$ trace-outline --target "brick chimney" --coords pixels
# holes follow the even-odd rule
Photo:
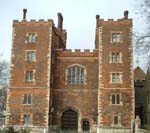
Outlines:
[[[63,17],[61,13],[58,13],[58,24],[57,28],[61,29],[62,31],[63,27]]]
[[[100,16],[98,15],[96,15],[96,27],[99,27],[99,22]]]
[[[124,19],[128,19],[128,14],[130,13],[126,10],[125,12],[124,10]]]
[[[23,20],[26,20],[26,17],[27,9],[23,9]]]

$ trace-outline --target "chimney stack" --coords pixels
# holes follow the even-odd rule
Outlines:
[[[98,15],[96,15],[96,27],[99,27],[99,22],[100,16]]]
[[[61,29],[62,31],[63,27],[63,17],[61,13],[58,13],[58,24],[57,28]]]
[[[23,20],[26,20],[26,17],[27,9],[23,9]]]
[[[124,19],[128,19],[128,14],[130,13],[126,10],[125,12],[124,10]]]

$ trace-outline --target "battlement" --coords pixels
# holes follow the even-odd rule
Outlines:
[[[17,20],[13,20],[13,24],[38,24],[36,23],[43,24],[49,24],[49,23],[53,25],[54,25],[54,23],[52,19],[44,20],[45,19],[34,20],[36,19],[32,19],[28,21],[26,20],[20,20],[22,21]]]
[[[131,25],[132,23],[132,19],[130,19],[128,18],[128,14],[129,12],[128,11],[124,11],[124,17],[120,18],[115,20],[116,19],[109,19],[105,20],[100,18],[100,15],[96,15],[96,27],[98,27],[103,24],[127,24]]]
[[[103,19],[99,19],[99,21],[110,22],[114,22],[127,21],[132,21],[132,19],[126,19],[123,18],[119,19],[105,19],[107,20]]]
[[[99,50],[95,49],[91,51],[89,50],[91,49],[85,49],[82,51],[81,49],[77,49],[73,50],[69,49],[64,50],[62,49],[55,49],[55,52],[57,56],[64,57],[98,57],[98,51]]]

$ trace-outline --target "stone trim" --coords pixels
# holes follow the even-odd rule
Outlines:
[[[36,82],[35,76],[36,70],[34,69],[28,69],[24,71],[24,80],[25,83],[29,82],[34,83]],[[32,77],[33,75],[32,80],[27,80],[25,79],[26,77],[26,72],[29,71],[33,71],[33,73]]]
[[[101,93],[100,89],[102,89],[104,85],[103,86],[102,79],[102,52],[103,48],[102,41],[102,37],[103,27],[100,27],[96,29],[98,32],[98,115],[97,122],[98,126],[102,124],[102,112],[101,114],[102,107],[101,103],[102,104],[100,101],[100,97]]]
[[[123,35],[122,31],[111,31],[110,34],[110,43],[114,44],[118,44],[123,42],[123,37],[122,33]],[[112,39],[112,35],[115,33],[120,33],[120,42],[113,42]]]
[[[24,93],[22,96],[22,105],[29,106],[33,104],[33,94],[29,93]],[[31,103],[23,103],[24,101],[25,95],[31,95]]]
[[[110,82],[108,83],[113,84],[122,84],[123,82],[122,78],[123,76],[123,72],[113,71],[115,72],[110,72]],[[112,74],[116,74],[114,73],[119,73],[120,74],[119,77],[120,81],[118,82],[113,82],[112,79]]]
[[[15,57],[14,52],[14,47],[15,43],[14,45],[14,39],[16,35],[15,31],[15,27],[13,25],[12,36],[12,41],[11,56],[10,70],[9,85],[7,93],[6,108],[6,126],[8,124],[8,120],[11,118],[9,118],[11,114],[10,114],[9,99],[11,94],[10,91],[10,84],[12,83],[13,69],[14,68],[13,59]]]
[[[65,85],[87,85],[87,72],[86,67],[80,64],[73,64],[71,65],[70,65],[66,67],[65,76]],[[84,83],[79,83],[77,84],[73,83],[69,83],[67,82],[68,80],[67,76],[68,78],[67,74],[68,76],[68,71],[66,70],[70,67],[74,67],[72,66],[78,66],[82,68],[84,68]]]
[[[70,91],[69,92],[72,91],[76,92],[80,91],[79,92],[84,91],[87,92],[85,91],[89,92],[87,91],[91,92],[95,91],[95,92],[99,91],[97,89],[93,90],[85,90],[87,89],[81,90],[82,89],[77,90],[73,89],[73,90],[68,89],[52,89],[54,91],[61,92],[65,91],[63,92],[67,91],[68,92],[68,90]]]
[[[115,127],[120,127],[121,126],[120,119],[121,121],[120,116],[121,115],[115,114],[117,115],[113,115],[113,121],[112,126]],[[116,125],[115,126],[114,119],[115,116],[119,117],[118,118],[118,124]]]
[[[37,32],[27,32],[26,35],[26,39],[24,43],[27,44],[31,44],[31,45],[36,43],[37,37],[38,36]],[[35,34],[35,42],[29,42],[29,34],[31,34],[31,33]]]
[[[134,121],[135,115],[135,97],[134,84],[134,72],[133,74],[134,70],[133,65],[134,67],[133,62],[133,39],[132,38],[133,34],[132,27],[130,29],[130,41],[129,50],[131,50],[130,58],[131,64],[130,62],[130,67],[131,81],[131,88],[133,89],[132,94],[132,103],[133,113],[132,111],[133,115],[132,118]]]
[[[28,62],[36,62],[37,60],[37,50],[26,50],[25,61]],[[27,53],[29,52],[35,52],[35,60],[29,61],[27,59]]]
[[[8,88],[12,89],[10,88],[14,89],[12,88],[17,89],[15,88],[19,89],[23,89],[21,88],[26,89],[32,89],[30,88],[35,89],[48,89],[47,86],[12,86]]]
[[[131,90],[133,88],[125,88],[117,87],[119,88],[115,87],[117,88],[102,88],[101,90],[111,89],[112,90],[119,90],[117,89],[122,90]]]
[[[91,59],[95,60],[93,59],[98,59],[98,57],[85,57],[81,56],[80,58],[80,56],[76,57],[72,56],[73,57],[57,57],[57,59],[61,59],[65,60],[66,58],[66,60],[71,59],[72,61],[72,58],[80,60],[84,60],[82,59],[86,60]]]
[[[64,109],[58,112],[57,111],[57,115],[61,116],[59,117],[62,118],[62,116],[63,112],[64,112],[69,109],[71,109],[75,111],[76,113],[77,111],[78,117],[78,132],[81,132],[82,130],[82,122],[81,124],[82,118],[82,113],[79,108],[69,107],[65,106],[67,107],[64,107]],[[61,121],[60,123],[60,127],[62,125]]]
[[[47,107],[46,114],[47,115],[46,118],[47,116],[46,123],[47,127],[49,124],[49,117],[51,116],[48,115],[51,109],[50,108],[51,105],[49,104],[51,103],[50,100],[50,91],[51,85],[50,87],[51,75],[51,54],[52,40],[52,34],[53,30],[52,27],[53,26],[49,27],[49,41],[48,52],[48,56],[47,54],[48,59],[47,62],[48,60],[47,64],[48,64],[47,79],[47,85],[48,89],[47,98],[48,103],[47,101],[48,105]]]
[[[109,100],[110,98],[110,105],[113,106],[123,106],[122,95],[122,93],[111,93],[110,96]],[[120,100],[120,104],[112,104],[112,95],[116,95],[119,94]]]
[[[33,126],[32,122],[33,120],[33,114],[31,113],[25,113],[25,112],[21,114],[21,121],[24,127],[25,126]],[[26,123],[25,125],[23,119],[24,115],[30,115],[30,124],[26,125]]]
[[[119,64],[123,63],[123,59],[122,61],[123,56],[121,52],[119,51],[111,51],[109,54],[109,63],[113,63],[111,64],[115,63],[113,64]],[[112,62],[112,53],[119,53],[120,59],[120,61],[118,62]]]

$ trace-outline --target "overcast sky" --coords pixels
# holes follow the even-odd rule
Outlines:
[[[64,26],[63,26],[67,31],[67,48],[70,49],[94,49],[95,29],[95,18],[96,14],[99,14],[101,18],[106,19],[111,18],[115,19],[122,18],[124,10],[129,10],[129,16],[130,18],[134,18],[134,28],[137,28],[139,24],[139,20],[134,14],[134,10],[136,7],[137,1],[133,0],[0,0],[0,10],[1,8],[0,17],[0,53],[3,54],[4,59],[8,60],[9,62],[10,58],[11,51],[12,29],[12,24],[13,20],[22,20],[22,10],[23,8],[27,8],[27,20],[34,19],[38,20],[39,19],[53,19],[55,23],[56,27],[57,25],[57,12],[61,12],[64,18]]]

